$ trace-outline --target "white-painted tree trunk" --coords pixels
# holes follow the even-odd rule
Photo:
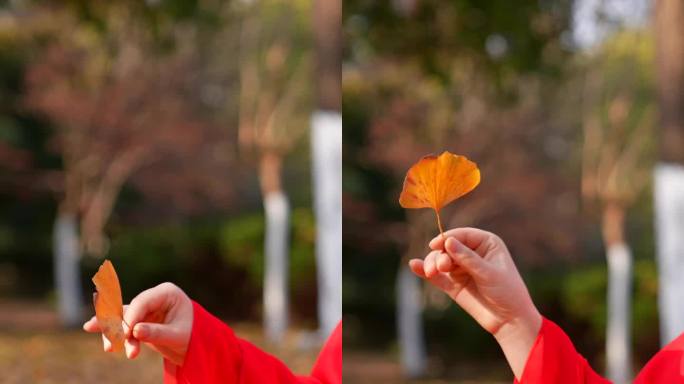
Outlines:
[[[319,331],[321,336],[325,337],[330,334],[341,318],[342,314],[342,115],[338,112],[318,110],[312,115],[311,142],[314,192],[314,205],[316,224],[316,248],[318,299]]]
[[[83,305],[79,266],[80,254],[77,217],[72,214],[58,213],[53,230],[53,243],[54,275],[56,287],[58,312],[62,325],[69,327],[81,326]]]
[[[684,165],[661,163],[655,167],[654,178],[654,202],[655,216],[656,246],[659,276],[659,303],[661,344],[666,345],[684,331],[684,186]]]
[[[421,287],[419,279],[411,272],[406,264],[403,262],[399,269],[396,284],[396,299],[397,323],[399,336],[400,360],[405,376],[409,378],[417,378],[425,375],[427,362],[425,342],[424,337],[422,316],[423,308],[421,296]]]
[[[607,253],[608,277],[607,309],[608,313],[607,320],[606,353],[607,376],[614,384],[625,384],[630,382],[632,374],[631,359],[631,310],[633,263],[631,249],[624,242],[608,246]]]
[[[263,297],[264,305],[264,325],[266,336],[269,341],[276,343],[281,342],[288,325],[288,280],[289,260],[290,208],[287,197],[281,192],[272,192],[264,197],[265,222],[266,220],[264,248],[265,252],[264,285]]]

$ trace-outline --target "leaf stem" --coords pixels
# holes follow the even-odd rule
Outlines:
[[[440,214],[439,210],[435,210],[436,215],[437,217],[437,221],[440,232],[441,235],[444,240],[445,237],[443,227],[441,221]]]

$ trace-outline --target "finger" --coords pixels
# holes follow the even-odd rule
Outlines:
[[[475,278],[484,278],[490,267],[482,257],[466,246],[455,238],[451,237],[445,241],[445,249],[454,262],[459,265]]]
[[[422,259],[413,259],[409,260],[409,267],[413,273],[422,278],[426,278],[426,276],[424,270],[424,263]]]
[[[447,273],[452,271],[454,266],[454,262],[453,264],[451,257],[448,254],[444,253],[440,253],[436,255],[436,266],[438,271],[441,272]]]
[[[111,342],[108,340],[104,334],[102,334],[103,346],[104,351],[107,352],[111,352],[113,351],[113,347]]]
[[[448,274],[440,273],[438,272],[433,276],[429,278],[425,278],[428,282],[437,288],[448,294],[452,292],[455,286],[453,281]]]
[[[128,324],[125,319],[125,315],[129,306],[130,305],[124,305],[123,307],[123,311],[122,326],[124,332],[124,336],[125,335],[128,337],[130,333],[130,328],[129,330]]]
[[[424,271],[427,278],[430,278],[436,275],[438,272],[436,265],[436,251],[434,251],[429,253],[426,257],[424,261]]]
[[[445,237],[446,236],[441,234],[429,241],[429,248],[433,250],[443,250],[443,246],[445,238]]]
[[[124,342],[124,347],[127,358],[132,359],[136,358],[138,355],[140,351],[140,343],[137,339],[133,338],[127,338]]]
[[[424,261],[420,259],[413,259],[409,261],[409,266],[413,273],[417,275],[417,276],[426,280],[433,285],[446,293],[455,293],[453,291],[456,286],[454,282],[454,278],[459,279],[458,275],[464,273],[460,268],[447,274],[439,273],[430,278],[427,278],[424,271]]]
[[[172,345],[183,342],[183,333],[174,327],[167,324],[151,323],[137,323],[133,328],[133,336],[140,341],[154,344],[165,345]]]
[[[495,235],[490,232],[475,228],[467,227],[463,227],[461,228],[455,228],[447,231],[437,236],[430,241],[429,247],[434,250],[444,250],[444,243],[447,238],[452,237],[456,238],[460,242],[472,249],[478,249],[482,243],[488,241]]]
[[[101,328],[100,330],[99,324],[95,316],[93,316],[93,317],[84,323],[83,326],[84,331],[91,333],[96,333],[101,332]]]
[[[136,323],[143,322],[148,313],[158,311],[170,305],[169,300],[169,291],[167,283],[163,283],[153,288],[143,291],[134,298],[129,305],[124,314],[124,329],[127,339],[131,334],[131,328],[135,328]]]

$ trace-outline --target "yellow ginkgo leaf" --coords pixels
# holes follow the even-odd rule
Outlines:
[[[93,276],[92,280],[96,287],[97,291],[94,295],[94,303],[97,320],[102,332],[111,343],[114,352],[122,350],[124,345],[124,333],[122,325],[123,317],[123,306],[121,289],[116,272],[112,264],[109,260],[105,260],[99,268],[97,273]]]
[[[476,164],[465,157],[445,151],[439,156],[431,155],[425,156],[410,168],[407,173],[399,200],[400,205],[405,208],[432,208],[436,213],[440,233],[444,233],[439,214],[441,209],[448,204],[471,191],[480,183],[480,172]]]

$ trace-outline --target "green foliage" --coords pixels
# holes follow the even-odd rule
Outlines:
[[[561,286],[560,297],[565,310],[570,318],[589,325],[592,336],[597,340],[605,340],[606,319],[607,313],[606,304],[607,272],[605,264],[588,266],[572,271],[565,277]],[[634,274],[632,308],[632,333],[637,344],[657,337],[657,274],[655,262],[650,259],[639,259],[634,264]]]
[[[446,82],[450,81],[453,66],[458,62],[473,63],[493,75],[492,79],[502,85],[506,82],[506,77],[518,72],[535,71],[554,72],[561,66],[568,53],[560,38],[569,25],[571,2],[566,0],[541,2],[534,0],[517,1],[513,7],[507,0],[484,1],[470,0],[452,0],[448,1],[426,0],[415,2],[417,8],[402,12],[395,2],[383,1],[354,0],[345,2],[344,15],[346,22],[345,30],[351,43],[346,54],[357,58],[365,56],[382,55],[400,57],[404,60],[418,62],[428,72],[436,74]],[[487,43],[493,38],[505,41],[506,51],[502,56],[493,56],[487,52]]]
[[[256,317],[260,310],[260,300],[263,276],[263,240],[264,220],[262,214],[246,214],[218,222],[197,221],[181,224],[146,227],[128,227],[114,228],[111,234],[112,242],[107,256],[115,265],[121,281],[125,301],[132,299],[136,294],[164,281],[171,281],[179,285],[195,300],[224,316],[242,319]],[[308,318],[314,314],[307,310],[315,293],[311,288],[315,283],[315,265],[313,247],[315,232],[312,212],[308,209],[299,208],[292,211],[292,232],[290,252],[290,290],[295,313],[300,318]],[[86,257],[83,261],[82,279],[85,292],[91,292],[90,278],[100,264],[100,259]]]
[[[265,224],[263,214],[249,214],[229,220],[221,229],[220,244],[222,257],[228,264],[239,268],[243,268],[248,272],[251,283],[260,288],[263,282],[264,264],[263,252]],[[313,280],[315,273],[314,255],[315,227],[312,212],[308,209],[299,208],[292,210],[291,219],[290,261],[290,285],[296,290],[304,282]]]
[[[253,214],[231,220],[222,227],[221,234],[221,246],[222,254],[227,262],[237,267],[244,268],[248,271],[250,278],[254,284],[261,284],[263,273],[263,245],[264,223],[263,215],[257,214]]]
[[[126,289],[123,295],[131,299],[131,296],[165,280],[178,281],[188,280],[188,276],[184,276],[184,271],[188,270],[191,264],[198,259],[204,257],[203,251],[209,248],[215,247],[218,232],[215,225],[198,223],[190,225],[173,225],[145,228],[123,228],[117,233],[112,234],[111,247],[107,257],[112,260]],[[99,265],[101,260],[87,257],[84,261],[84,281],[89,280],[91,270]]]
[[[630,112],[627,124],[628,128],[626,134],[635,129],[641,124],[654,125],[655,121],[654,109],[656,104],[655,89],[655,45],[651,36],[642,31],[623,31],[613,36],[604,43],[598,51],[590,53],[582,62],[581,70],[586,71],[590,80],[596,83],[587,86],[595,87],[596,95],[592,95],[595,102],[594,108],[601,114],[604,123],[608,123],[609,108],[612,101],[619,97],[626,97],[630,99]]]
[[[605,265],[600,265],[587,268],[577,271],[572,271],[563,282],[561,290],[561,300],[570,314],[577,319],[588,322],[591,326],[592,331],[595,335],[600,337],[604,334],[606,323],[606,301],[607,271]]]
[[[300,285],[299,282],[315,280],[315,260],[314,256],[315,230],[315,221],[311,210],[299,208],[292,211],[292,233],[290,253],[290,285],[296,287]]]

